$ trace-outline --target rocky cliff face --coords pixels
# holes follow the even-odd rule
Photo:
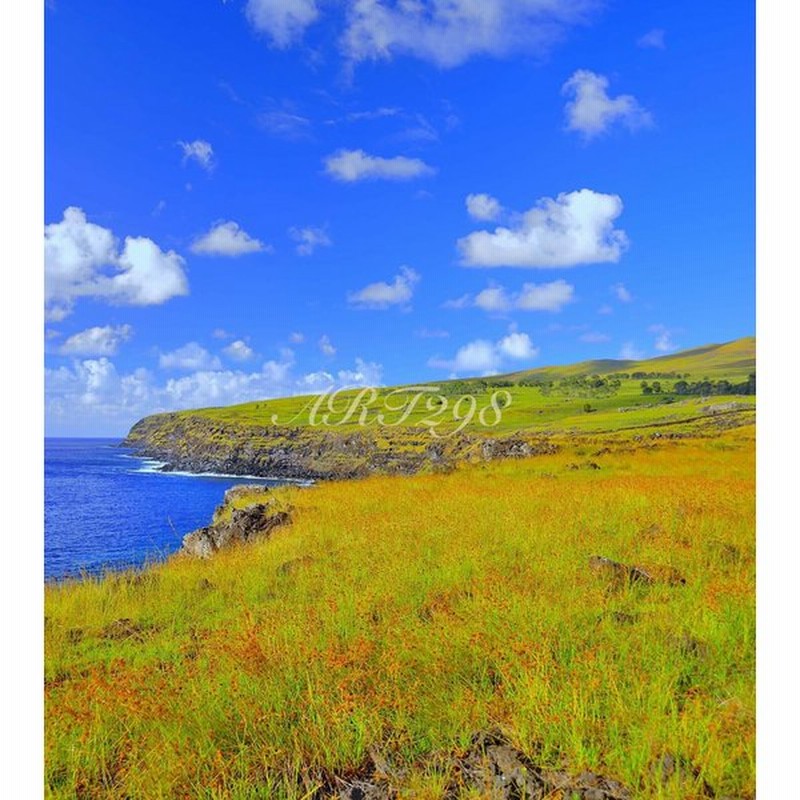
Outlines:
[[[337,430],[308,427],[260,427],[221,422],[201,415],[174,413],[149,416],[134,425],[124,443],[139,455],[165,462],[165,469],[296,479],[341,479],[363,477],[372,474],[411,474],[425,470],[447,470],[462,460],[488,460],[505,457],[518,457],[555,452],[558,448],[545,437],[514,434],[506,437],[493,437],[462,433],[453,437],[438,439],[432,437],[427,430],[382,428]]]

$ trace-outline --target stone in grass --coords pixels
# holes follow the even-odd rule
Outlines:
[[[589,566],[592,571],[601,576],[610,579],[613,585],[621,587],[626,584],[635,585],[652,585],[656,580],[646,571],[634,565],[627,565],[599,555],[594,555],[589,558]]]
[[[291,514],[289,510],[275,508],[269,503],[259,503],[243,509],[233,509],[227,521],[214,523],[191,533],[184,537],[182,551],[197,558],[208,558],[218,551],[234,545],[246,543],[254,539],[267,536],[276,528],[291,523]]]
[[[114,641],[131,640],[141,641],[144,637],[144,628],[139,624],[128,618],[123,618],[114,621],[102,629],[99,636],[104,639]]]
[[[653,761],[650,766],[650,773],[652,778],[663,786],[679,784],[685,791],[700,791],[702,796],[709,797],[714,797],[715,793],[713,789],[705,780],[700,778],[700,770],[687,759],[682,756],[666,752]]]

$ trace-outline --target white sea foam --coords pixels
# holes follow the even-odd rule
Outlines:
[[[165,476],[197,477],[262,481],[273,481],[288,484],[294,484],[302,486],[309,486],[314,484],[313,480],[307,479],[289,478],[247,474],[237,474],[213,472],[195,472],[179,470],[162,470],[167,463],[153,459],[129,456],[140,461],[142,465],[137,469],[130,471],[137,473],[155,474]]]

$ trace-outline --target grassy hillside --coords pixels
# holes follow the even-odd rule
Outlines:
[[[435,429],[442,433],[460,427],[472,408],[471,402],[458,400],[463,394],[475,397],[475,414],[463,430],[478,434],[571,431],[599,432],[631,429],[656,424],[680,424],[703,416],[707,408],[733,400],[753,406],[753,396],[685,397],[673,392],[676,381],[725,380],[738,384],[755,371],[755,339],[749,338],[642,361],[589,361],[562,367],[547,367],[488,378],[468,379],[435,383],[405,418],[405,411],[388,409],[386,402],[398,409],[414,392],[391,388],[379,390],[367,407],[366,426],[359,425],[359,414],[346,415],[349,404],[360,392],[345,392],[319,408],[318,420],[328,413],[328,424],[319,427],[336,430],[378,427],[398,426],[392,430],[412,428]],[[276,429],[308,426],[315,396],[301,396],[189,411],[161,416],[165,420],[202,419],[226,425]],[[655,375],[662,387],[657,395],[643,395],[641,378],[632,375]],[[510,402],[498,397],[503,412],[495,415],[491,403],[492,395],[499,391],[509,392]],[[579,377],[601,375],[607,378],[607,386],[595,387]],[[485,409],[484,420],[492,424],[481,424],[480,411]],[[377,414],[383,414],[382,425],[378,426]],[[271,430],[270,435],[279,435],[279,430]],[[675,373],[675,377],[658,377]],[[371,400],[365,395],[364,404]]]
[[[389,477],[277,490],[285,503],[294,507],[294,522],[258,543],[219,553],[207,562],[178,557],[145,571],[46,587],[46,782],[50,798],[317,798],[321,797],[486,798],[498,796],[476,784],[464,761],[476,732],[498,730],[513,749],[539,768],[577,775],[588,769],[621,781],[635,797],[680,800],[707,796],[754,797],[754,430],[743,426],[701,439],[575,440],[555,454],[460,467],[451,473]],[[652,585],[622,582],[588,567],[595,553],[638,566],[659,579]],[[367,775],[387,782],[394,794],[341,794],[347,782]]]

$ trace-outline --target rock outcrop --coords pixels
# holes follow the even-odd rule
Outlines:
[[[437,439],[425,428],[364,428],[336,429],[306,426],[260,426],[220,421],[198,413],[166,413],[147,417],[134,425],[123,444],[140,456],[164,462],[164,470],[258,476],[301,480],[346,479],[364,477],[373,474],[412,474],[422,471],[448,471],[461,461],[487,461],[499,458],[517,458],[557,452],[559,447],[543,434],[491,436],[464,433]]]
[[[233,487],[227,492],[223,504],[217,508],[212,523],[188,534],[184,538],[181,552],[199,558],[209,558],[219,550],[269,536],[274,529],[291,523],[291,508],[283,507],[273,498],[269,496],[269,490],[265,488],[259,491],[266,497],[265,502],[258,502],[243,508],[237,508],[234,504],[240,494],[258,492],[251,487]]]

